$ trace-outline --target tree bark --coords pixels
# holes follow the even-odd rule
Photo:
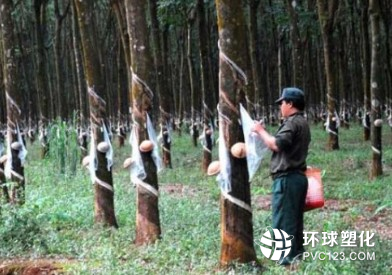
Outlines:
[[[290,29],[290,33],[292,45],[292,51],[293,73],[293,84],[294,86],[303,88],[303,49],[302,42],[298,25],[298,13],[296,8],[299,1],[286,0],[286,6],[289,12],[290,22],[291,27]]]
[[[65,84],[64,74],[65,76],[64,63],[64,57],[61,53],[62,49],[62,26],[63,21],[68,13],[70,5],[69,1],[67,5],[63,14],[61,14],[59,5],[58,0],[54,0],[55,25],[54,50],[54,60],[56,79],[55,92],[57,99],[57,104],[58,108],[57,112],[57,116],[65,120],[68,118],[68,110],[69,104],[67,98],[67,94],[64,90]]]
[[[90,110],[90,121],[92,141],[90,146],[94,146],[95,155],[98,162],[95,172],[95,177],[93,174],[94,188],[94,215],[95,223],[107,226],[118,227],[115,215],[114,206],[114,192],[111,166],[104,152],[98,150],[100,144],[106,143],[111,147],[110,143],[105,138],[106,101],[104,99],[104,87],[100,69],[100,63],[96,46],[94,25],[92,21],[94,12],[93,7],[93,0],[84,1],[74,0],[78,16],[79,26],[83,50],[84,64],[84,68],[87,85]],[[90,162],[95,161],[92,155],[90,155]]]
[[[87,130],[88,105],[85,92],[86,88],[83,72],[82,55],[80,34],[79,33],[77,12],[76,7],[72,1],[72,42],[73,54],[72,56],[74,60],[73,64],[75,72],[74,83],[74,87],[75,91],[78,96],[79,121],[78,132],[78,138],[79,146],[81,150],[81,160],[88,155],[87,139],[88,135]]]
[[[10,198],[8,188],[6,184],[6,179],[4,169],[4,164],[2,163],[0,163],[0,189],[1,187],[0,194],[0,212],[1,210],[1,206],[4,200],[4,203],[8,203],[10,202]]]
[[[49,146],[47,134],[47,130],[49,119],[51,116],[50,107],[49,103],[51,99],[49,91],[48,80],[47,63],[45,51],[45,47],[44,43],[46,34],[46,10],[47,0],[34,0],[35,15],[36,25],[35,33],[37,45],[37,64],[36,81],[39,105],[39,131],[39,135],[41,147],[41,158],[45,158],[49,151]]]
[[[252,72],[254,91],[248,98],[248,108],[254,117],[258,114],[258,110],[257,106],[259,106],[260,98],[262,90],[261,89],[261,82],[262,78],[261,69],[261,63],[259,58],[260,54],[259,47],[258,48],[259,43],[258,20],[257,13],[257,9],[261,1],[259,0],[250,0],[248,5],[249,15],[249,21],[248,25],[249,31],[249,45],[250,57]]]
[[[336,113],[336,101],[337,96],[336,91],[336,81],[334,72],[335,66],[333,59],[333,31],[335,14],[339,4],[337,0],[317,0],[319,18],[321,29],[323,44],[326,77],[327,83],[327,97],[328,113],[327,130],[329,134],[327,149],[332,150],[338,150],[339,148],[338,129]]]
[[[2,125],[6,123],[6,102],[5,93],[0,93],[0,124]],[[4,63],[3,56],[4,55],[0,54],[0,79],[3,80],[3,73]],[[3,49],[3,41],[1,31],[0,33],[0,53],[4,52]],[[0,81],[0,90],[4,90],[4,85],[3,81]]]
[[[204,131],[202,169],[205,174],[212,159],[212,149],[213,143],[212,139],[213,123],[214,119],[213,112],[214,107],[213,96],[214,90],[211,86],[212,82],[210,73],[211,71],[208,54],[208,49],[209,45],[207,35],[207,30],[205,22],[205,17],[204,0],[198,0],[197,3],[198,23],[199,39],[199,48],[201,63],[201,86],[203,97],[203,133]]]
[[[244,57],[248,56],[246,40],[246,26],[242,8],[242,1],[234,0],[216,0],[220,50],[219,69],[220,69],[219,90],[220,97],[219,106],[220,118],[219,122],[220,132],[224,135],[220,137],[220,142],[224,142],[228,159],[227,164],[222,164],[223,159],[220,155],[221,165],[231,165],[231,172],[228,176],[231,188],[227,190],[222,185],[221,202],[221,251],[220,262],[223,267],[235,261],[243,263],[257,261],[256,254],[254,248],[250,188],[246,159],[233,157],[230,153],[230,148],[238,142],[243,142],[244,138],[239,122],[239,102],[246,106],[245,89],[247,78],[244,71],[249,65]],[[222,172],[227,167],[221,167]]]
[[[379,0],[370,0],[369,7],[371,26],[372,41],[371,46],[372,49],[371,54],[371,123],[372,158],[372,163],[370,175],[371,180],[383,175],[382,166],[382,113],[380,95],[380,90],[382,89],[381,72],[381,41],[380,19],[381,13]]]
[[[165,78],[164,71],[164,63],[161,43],[159,29],[159,24],[157,10],[157,0],[149,0],[149,10],[151,19],[152,31],[152,38],[154,47],[153,54],[156,71],[157,85],[156,85],[159,98],[160,108],[160,124],[162,135],[162,149],[163,163],[165,167],[172,168],[171,157],[171,139],[169,134],[170,130],[170,124],[171,114],[170,103],[171,95],[168,88],[167,82]]]
[[[195,10],[191,9],[188,16],[187,23],[187,61],[189,77],[189,81],[191,94],[191,124],[193,145],[197,148],[199,134],[198,121],[197,113],[199,109],[199,99],[198,94],[196,90],[195,75],[195,69],[193,57],[192,52],[193,54],[192,39],[192,29],[194,24],[195,18]]]
[[[0,162],[0,208],[0,212],[1,210],[1,205],[3,202],[8,203],[10,202],[10,198],[7,185],[6,184],[6,180],[4,168],[4,162]],[[0,157],[2,157],[5,148],[4,145],[5,137],[2,131],[0,131]],[[1,65],[1,61],[0,63]]]
[[[150,88],[149,83],[153,82],[154,78],[153,61],[151,55],[151,50],[149,42],[148,35],[146,16],[148,0],[126,0],[126,13],[131,53],[133,81],[132,82],[133,112],[134,125],[138,139],[138,144],[150,138],[145,127],[148,113],[151,109],[153,94]],[[149,152],[141,152],[143,164],[146,174],[142,184],[137,184],[137,205],[136,228],[136,234],[135,245],[142,245],[152,243],[161,237],[161,231],[158,204],[158,185],[157,168],[153,160],[151,151]]]
[[[7,120],[7,146],[8,154],[7,162],[9,165],[9,171],[8,180],[16,183],[11,189],[11,203],[16,204],[25,204],[25,186],[24,169],[22,161],[22,158],[19,157],[19,153],[24,149],[20,131],[23,115],[21,111],[21,104],[23,101],[23,96],[18,86],[18,77],[16,51],[17,43],[16,43],[14,31],[13,6],[12,0],[0,0],[0,25],[2,36],[4,59],[4,88],[6,96]]]
[[[391,2],[387,0],[383,0],[380,5],[384,8],[381,10],[382,24],[383,28],[384,26],[385,36],[385,59],[384,59],[386,63],[386,86],[384,90],[384,91],[388,91],[386,95],[385,95],[388,100],[389,98],[389,102],[387,102],[388,106],[391,107],[392,87],[392,66],[391,61],[392,63],[391,56],[391,23],[392,21],[390,16],[390,12],[392,8]]]
[[[364,111],[363,115],[364,117],[363,122],[364,130],[363,135],[364,141],[370,140],[371,132],[370,118],[371,106],[371,96],[370,77],[371,55],[369,33],[369,23],[368,14],[369,0],[362,0],[361,11],[361,31],[362,35],[361,39],[362,53],[362,74],[364,93]]]

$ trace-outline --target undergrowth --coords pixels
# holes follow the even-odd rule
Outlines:
[[[184,133],[181,137],[174,135],[172,147],[173,169],[166,169],[159,174],[160,193],[159,206],[162,234],[162,239],[150,246],[136,247],[133,242],[135,236],[136,206],[135,188],[130,182],[129,171],[122,169],[122,161],[131,154],[129,145],[118,149],[116,141],[113,171],[115,194],[115,207],[119,230],[96,227],[93,222],[93,189],[87,170],[81,167],[76,141],[76,132],[72,125],[58,122],[52,126],[51,137],[57,136],[61,139],[52,139],[50,157],[44,160],[39,159],[39,144],[28,144],[29,155],[25,167],[26,183],[26,205],[18,206],[2,205],[0,217],[0,261],[15,258],[46,258],[69,259],[71,263],[65,267],[72,274],[243,274],[282,274],[284,269],[264,257],[256,244],[255,249],[263,269],[247,264],[235,264],[226,270],[219,269],[220,245],[220,217],[219,202],[220,192],[215,178],[205,176],[201,171],[202,146],[193,147],[190,136]],[[372,216],[392,209],[392,174],[392,134],[390,129],[384,129],[383,146],[384,175],[375,181],[368,181],[371,158],[370,142],[362,142],[362,128],[358,126],[340,130],[340,151],[326,151],[327,135],[321,127],[312,125],[312,141],[307,164],[323,169],[325,173],[323,180],[326,199],[351,203],[343,210],[326,208],[307,212],[305,216],[305,231],[324,232],[355,231],[354,223],[368,205],[374,206]],[[313,261],[308,259],[300,265],[299,274],[385,274],[391,273],[392,259],[392,242],[378,235],[374,238],[375,246],[367,249],[376,254],[375,261]],[[272,183],[268,171],[270,155],[268,153],[252,183],[252,198],[269,196]],[[253,214],[254,238],[259,239],[272,220],[270,211],[254,207]],[[329,247],[318,245],[307,251],[343,252],[341,247]],[[183,186],[185,191],[172,193],[164,191],[167,186]],[[213,159],[217,159],[217,146],[213,152]]]

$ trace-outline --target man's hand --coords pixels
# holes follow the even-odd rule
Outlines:
[[[258,133],[260,136],[261,132],[265,131],[265,125],[261,120],[260,122],[256,121],[255,122],[252,128],[252,132]]]
[[[279,149],[277,146],[275,137],[271,135],[265,130],[265,126],[264,123],[260,122],[255,122],[255,123],[252,128],[252,132],[257,133],[263,141],[264,141],[268,148],[274,151],[279,151]]]

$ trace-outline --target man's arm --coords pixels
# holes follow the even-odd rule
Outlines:
[[[267,147],[273,151],[278,152],[279,150],[279,149],[276,143],[276,138],[270,134],[266,131],[264,126],[262,123],[256,122],[253,127],[252,130],[254,132],[258,134],[267,146]]]

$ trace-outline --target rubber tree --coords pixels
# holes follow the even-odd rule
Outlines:
[[[213,128],[214,114],[213,116],[214,104],[213,100],[214,96],[213,93],[215,92],[212,86],[212,83],[210,71],[211,71],[208,53],[209,41],[207,37],[207,28],[205,20],[205,15],[204,0],[197,0],[197,17],[199,37],[199,51],[200,55],[201,77],[201,87],[203,98],[203,131],[204,135],[203,146],[203,153],[202,168],[204,172],[207,172],[208,167],[211,162],[212,158],[212,150],[213,142],[212,138]]]
[[[170,100],[172,98],[167,87],[167,80],[165,79],[166,75],[164,75],[164,62],[161,42],[159,29],[159,23],[157,11],[157,0],[149,0],[149,12],[151,20],[152,39],[154,47],[152,52],[154,60],[156,71],[156,79],[157,83],[156,87],[159,96],[160,122],[162,141],[162,149],[163,163],[165,167],[172,168],[171,155],[170,121],[171,117]]]
[[[338,121],[338,116],[336,110],[337,99],[336,86],[335,67],[333,55],[333,46],[334,48],[333,37],[335,16],[339,3],[337,0],[317,0],[318,15],[320,24],[323,43],[323,47],[326,79],[328,115],[327,122],[327,131],[329,135],[328,139],[327,148],[330,150],[339,150]]]
[[[230,188],[221,185],[221,249],[220,262],[223,267],[235,261],[243,263],[257,261],[254,246],[251,202],[250,185],[246,158],[237,158],[230,154],[230,147],[239,142],[243,142],[244,138],[240,123],[239,103],[246,106],[247,77],[244,72],[249,66],[246,57],[248,53],[246,34],[246,26],[242,6],[242,1],[234,0],[216,0],[219,40],[219,128],[220,133],[219,142],[224,143],[225,155],[229,159],[223,163],[220,154],[221,171],[227,170],[229,164],[231,169],[227,174],[225,185],[230,184]]]
[[[90,0],[82,1],[74,0],[78,17],[79,28],[83,53],[84,67],[90,111],[91,143],[90,154],[90,171],[94,187],[94,215],[95,223],[107,226],[118,227],[115,215],[114,206],[114,193],[112,172],[111,165],[113,160],[110,160],[111,144],[107,137],[107,128],[105,123],[106,115],[106,102],[104,98],[105,93],[102,75],[100,68],[101,63],[98,56],[97,42],[94,35],[95,33],[93,20],[94,16],[94,1]]]
[[[35,27],[36,49],[36,61],[37,65],[36,76],[36,87],[38,95],[39,123],[39,136],[41,147],[41,158],[46,157],[49,151],[49,147],[47,131],[49,119],[51,117],[50,102],[51,98],[48,85],[49,81],[48,77],[49,75],[46,68],[47,59],[45,51],[45,41],[47,33],[46,12],[47,0],[34,0],[35,21],[36,21]]]
[[[20,127],[23,116],[21,108],[23,96],[18,86],[19,80],[17,68],[17,45],[14,32],[13,5],[13,0],[0,0],[0,25],[2,37],[3,53],[2,51],[4,65],[3,70],[3,79],[6,98],[7,118],[7,159],[4,170],[8,181],[15,182],[11,189],[11,203],[16,204],[24,204],[25,200],[25,182],[23,160],[25,153],[25,148],[21,136]]]
[[[78,96],[79,121],[78,130],[78,139],[79,145],[81,152],[81,160],[88,155],[88,144],[87,140],[88,136],[87,129],[88,107],[87,100],[87,96],[85,92],[86,87],[84,79],[83,71],[81,42],[78,24],[78,20],[76,8],[74,4],[72,4],[72,10],[71,27],[72,33],[73,63],[72,61],[75,76],[74,77],[74,82],[73,86]]]
[[[286,0],[286,6],[289,13],[290,23],[290,37],[292,45],[292,52],[293,74],[293,85],[299,87],[303,87],[303,44],[300,33],[299,24],[299,13],[298,9],[301,1],[291,0]]]
[[[262,0],[250,0],[247,5],[249,14],[248,18],[249,40],[249,48],[252,71],[254,89],[254,93],[250,93],[248,97],[248,107],[252,114],[258,114],[259,110],[259,103],[265,101],[260,98],[262,91],[262,76],[261,71],[260,52],[261,52],[259,47],[261,38],[258,28],[258,14],[259,12],[258,7]]]
[[[381,15],[380,6],[380,0],[370,0],[369,6],[369,10],[371,25],[371,35],[372,39],[371,44],[371,113],[371,132],[372,154],[372,162],[370,176],[371,180],[383,174],[382,167],[382,115],[380,90],[382,89],[381,72],[381,66],[382,60],[381,51],[382,39],[381,41],[380,20]]]
[[[131,53],[129,47],[129,37],[127,29],[126,12],[125,5],[124,1],[116,0],[110,0],[111,7],[115,14],[118,32],[121,40],[122,49],[124,53],[124,57],[127,71],[127,77],[128,91],[132,90],[131,89],[132,77],[130,68],[131,66]],[[118,93],[118,104],[119,108],[118,112],[119,126],[117,130],[118,132],[118,138],[120,147],[122,147],[124,143],[125,139],[124,127],[123,126],[123,121],[121,121],[121,106],[126,99],[126,105],[128,105],[128,97],[124,98],[120,90]]]
[[[2,157],[5,150],[5,133],[3,130],[3,122],[5,126],[6,116],[6,106],[5,93],[3,93],[3,88],[4,84],[3,79],[3,68],[4,70],[3,61],[4,57],[3,52],[3,46],[2,31],[0,31],[0,88],[0,143],[0,157]],[[4,169],[4,161],[0,159],[0,188],[3,190],[0,190],[0,200],[3,196],[5,202],[9,202],[10,200],[8,189],[8,187],[6,184],[6,179]],[[0,208],[1,206],[1,200],[0,202]]]
[[[371,111],[371,89],[370,85],[371,69],[371,54],[369,34],[369,0],[361,0],[361,19],[360,26],[361,32],[362,64],[361,63],[362,71],[363,86],[364,92],[363,91],[364,99],[364,113],[362,114],[363,118],[363,137],[364,141],[368,141],[371,137],[370,113]]]
[[[154,73],[154,66],[148,34],[148,30],[146,18],[148,0],[126,0],[126,14],[131,54],[132,88],[132,112],[134,132],[139,146],[144,141],[151,138],[146,127],[148,120],[148,114],[152,106],[153,93],[151,89],[151,84],[155,78]],[[137,187],[136,237],[135,244],[140,245],[151,243],[160,238],[161,232],[158,204],[158,184],[157,167],[152,155],[153,151],[140,150],[142,162],[145,172],[145,178],[139,178],[131,177]],[[138,148],[133,148],[133,150],[138,150]]]
[[[61,1],[61,4],[59,6],[59,0],[54,0],[55,29],[54,42],[54,63],[56,79],[56,94],[58,110],[57,116],[61,117],[64,120],[69,119],[68,107],[67,93],[64,93],[65,87],[65,74],[64,57],[62,54],[64,44],[62,40],[62,29],[64,25],[64,20],[69,13],[70,7],[70,1]],[[61,7],[63,5],[65,6],[63,12],[61,12]]]
[[[192,5],[187,11],[187,61],[189,77],[189,82],[191,94],[191,120],[192,124],[191,126],[191,130],[193,145],[197,148],[199,133],[198,121],[199,101],[199,94],[198,87],[196,81],[196,75],[195,60],[193,56],[194,48],[192,37],[193,39],[193,28],[195,24],[196,16],[196,10]]]

